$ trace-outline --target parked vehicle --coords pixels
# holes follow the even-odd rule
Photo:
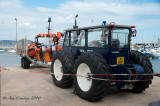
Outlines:
[[[58,44],[59,44],[59,40],[61,37],[61,33],[59,32],[56,33],[58,34],[49,33],[50,27],[51,18],[48,19],[49,25],[48,30],[48,34],[42,34],[44,33],[36,35],[35,40],[35,42],[33,42],[29,44],[28,45],[27,39],[22,39],[20,43],[22,44],[18,44],[18,48],[17,50],[18,54],[22,57],[21,60],[21,67],[25,69],[26,69],[30,68],[30,64],[37,64],[39,62],[44,63],[51,62],[52,60],[53,54],[54,56],[54,51],[58,51],[62,49],[61,48]],[[46,45],[41,42],[39,42],[39,40],[40,38],[45,39],[45,38],[52,39],[52,43],[53,43],[55,44],[50,44],[51,42],[49,39],[48,41],[50,45]]]
[[[121,89],[127,89],[135,93],[139,93],[143,92],[147,88],[148,88],[152,81],[147,79],[153,79],[153,75],[118,75],[105,75],[108,74],[138,74],[153,73],[152,66],[149,59],[143,54],[137,51],[130,51],[130,46],[131,40],[130,42],[131,37],[136,36],[136,30],[134,30],[135,26],[117,25],[114,23],[106,24],[105,20],[102,25],[94,26],[79,28],[76,24],[77,15],[75,18],[75,26],[73,26],[73,29],[65,29],[64,40],[63,45],[61,50],[55,52],[54,56],[53,54],[51,69],[53,81],[55,85],[62,88],[66,88],[71,87],[74,81],[75,92],[82,98],[89,101],[96,101],[101,99],[104,95],[106,91],[109,86],[114,85]],[[148,80],[146,81],[136,81],[138,80]],[[115,80],[125,80],[123,81],[117,81]]]

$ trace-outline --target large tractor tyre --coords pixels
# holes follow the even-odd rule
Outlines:
[[[151,64],[149,59],[143,54],[137,51],[133,51],[132,49],[130,57],[131,63],[136,64],[138,64],[142,66],[144,70],[144,73],[148,73],[146,74],[150,73],[154,73],[152,68],[152,64]],[[133,83],[133,87],[134,86],[132,90],[131,88],[131,92],[136,93],[140,93],[144,91],[145,89],[149,87],[149,85],[153,82],[150,80],[148,81],[138,81]],[[149,79],[153,79],[153,75],[148,75],[144,76],[143,80]]]
[[[54,53],[51,66],[52,77],[55,85],[62,88],[67,88],[71,87],[73,83],[73,79],[71,75],[62,75],[65,74],[73,74],[74,63],[74,59],[72,55],[68,52],[63,50],[59,51],[56,51],[58,52]]]
[[[94,52],[87,52],[83,54],[77,59],[77,60],[75,64],[74,73],[75,74],[74,79],[75,90],[77,94],[78,95],[83,99],[90,101],[97,101],[101,99],[104,95],[106,91],[106,85],[110,86],[109,85],[109,81],[101,80],[102,79],[109,79],[109,76],[101,75],[90,75],[93,74],[107,74],[109,73],[109,69],[108,65],[107,65],[105,60],[99,55]]]
[[[25,57],[23,57],[22,60],[22,67],[25,69],[29,69],[30,67],[30,61]]]

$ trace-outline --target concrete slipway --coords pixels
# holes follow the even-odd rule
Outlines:
[[[74,87],[67,89],[62,89],[55,86],[49,73],[50,73],[50,69],[48,68],[43,67],[39,68],[33,66],[29,69],[23,69],[20,67],[15,67],[1,68],[1,105],[4,106],[146,106],[151,102],[153,102],[160,101],[160,77],[154,77],[154,79],[152,85],[150,85],[150,88],[146,89],[146,91],[140,94],[134,94],[129,92],[121,91],[115,88],[111,88],[108,90],[106,95],[101,101],[97,102],[89,102],[82,99],[77,96],[77,95],[73,94]]]

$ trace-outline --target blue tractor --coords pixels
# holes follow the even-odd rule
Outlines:
[[[111,24],[107,24],[104,21],[102,25],[79,28],[76,24],[76,20],[77,16],[75,18],[75,26],[73,26],[73,29],[69,29],[65,30],[63,43],[62,50],[54,52],[51,67],[53,81],[55,85],[62,88],[66,88],[71,87],[74,81],[75,93],[85,100],[92,101],[96,101],[101,99],[104,95],[108,87],[115,85],[120,89],[126,89],[130,91],[135,93],[139,93],[143,92],[147,88],[148,88],[151,83],[153,77],[152,73],[154,73],[150,61],[146,56],[141,53],[137,51],[130,50],[131,38],[135,36],[136,34],[135,26],[116,25],[112,22]],[[139,75],[141,74],[152,74],[150,75]],[[115,75],[117,74],[123,74],[121,75]],[[144,81],[137,81],[142,80]]]

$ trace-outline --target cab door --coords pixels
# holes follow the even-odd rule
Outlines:
[[[84,47],[82,46],[80,40],[81,42],[81,35],[77,35],[77,32],[75,31],[69,31],[67,32],[66,32],[63,44],[62,50],[65,50],[70,52],[75,59],[79,57],[77,56],[80,56],[81,55],[80,48]]]
[[[129,55],[130,51],[129,47],[130,49],[129,45],[130,47],[129,42],[129,29],[124,29],[120,28],[122,29],[115,28],[117,29],[112,29],[110,33],[111,35],[109,41],[110,39],[110,62],[109,60],[110,65],[120,65],[129,64]]]
[[[62,50],[65,50],[71,52],[70,39],[70,32],[66,32],[65,35],[65,37],[63,43]]]
[[[78,35],[77,31],[71,31],[70,37],[71,35],[71,42],[70,40],[71,46],[71,52],[76,60],[78,57],[79,56],[84,52],[86,51],[85,48],[85,31],[84,30],[80,30],[80,32]]]

